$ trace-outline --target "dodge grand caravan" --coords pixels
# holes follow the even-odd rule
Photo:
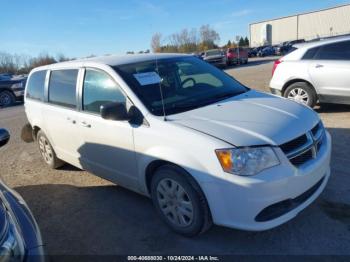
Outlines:
[[[252,90],[244,86],[222,71],[196,57],[184,55],[158,54],[154,55],[112,56],[60,63],[37,68],[30,73],[25,96],[25,109],[32,131],[44,160],[52,168],[58,168],[66,162],[130,189],[152,198],[155,208],[164,221],[176,232],[188,236],[196,235],[210,228],[212,223],[240,229],[256,231],[270,229],[290,220],[315,200],[325,188],[330,175],[331,138],[318,116],[313,110],[296,102]]]

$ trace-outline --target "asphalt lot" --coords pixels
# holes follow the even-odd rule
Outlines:
[[[51,170],[42,162],[36,143],[26,144],[20,140],[20,130],[26,121],[23,106],[17,106],[0,110],[0,127],[6,128],[11,132],[12,138],[9,144],[0,150],[0,172],[3,179],[8,185],[14,188],[24,197],[34,214],[41,229],[48,254],[138,254],[142,255],[153,254],[214,254],[325,254],[331,255],[342,254],[350,254],[350,106],[326,105],[317,109],[333,139],[332,174],[328,185],[318,200],[293,220],[275,229],[262,232],[249,232],[234,230],[216,226],[206,234],[190,239],[174,234],[157,216],[149,199],[124,189],[111,183],[68,165],[59,170]],[[228,69],[227,72],[249,87],[266,91],[271,76],[272,58],[256,59],[245,66]]]

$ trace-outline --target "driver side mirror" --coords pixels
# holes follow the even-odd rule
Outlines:
[[[104,119],[111,120],[119,121],[130,120],[130,117],[128,113],[127,108],[125,103],[112,102],[104,105],[101,105],[100,110],[101,117]]]
[[[10,138],[10,136],[9,132],[5,129],[0,129],[0,147],[1,147],[8,143],[8,142]]]

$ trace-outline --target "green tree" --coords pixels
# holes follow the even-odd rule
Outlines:
[[[248,38],[249,37],[245,37],[244,42],[245,42],[245,46],[247,46],[247,48],[250,44]]]
[[[245,42],[242,36],[241,38],[240,36],[239,43],[238,42],[239,46],[245,46]]]
[[[227,48],[230,48],[232,45],[231,41],[229,40],[228,39]]]

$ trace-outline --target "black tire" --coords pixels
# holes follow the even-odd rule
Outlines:
[[[295,99],[292,98],[293,94],[293,89],[295,94],[296,92],[297,94],[297,90],[302,90],[307,96],[307,100],[299,101],[305,104],[311,108],[312,108],[316,105],[318,98],[317,100],[317,95],[313,87],[308,84],[309,83],[303,82],[297,82],[288,86],[284,92],[283,96],[286,98],[289,98],[293,100],[298,101],[299,100]],[[305,94],[303,93],[302,93],[303,95]]]
[[[64,162],[58,158],[52,146],[43,131],[40,130],[37,134],[37,140],[40,152],[42,156],[44,161],[50,168],[55,169],[59,168],[65,164],[65,162]]]
[[[16,98],[12,92],[7,90],[5,90],[0,92],[0,107],[7,107],[12,105],[16,102]]]
[[[177,233],[187,237],[192,237],[209,230],[212,224],[211,214],[205,197],[195,180],[186,172],[182,169],[173,165],[164,165],[157,169],[152,177],[151,186],[151,194],[153,203],[158,213],[166,224],[174,231]],[[169,208],[169,206],[174,204],[166,204],[161,207],[162,196],[157,187],[161,187],[161,184],[169,180],[174,181],[181,186],[193,208],[192,216],[192,220],[190,220],[188,225],[184,225],[180,226],[171,221],[171,216],[167,216],[163,213],[162,208]],[[178,216],[178,221],[182,220]],[[176,192],[173,192],[175,197]]]

